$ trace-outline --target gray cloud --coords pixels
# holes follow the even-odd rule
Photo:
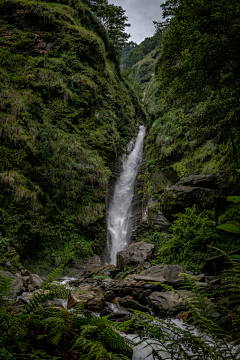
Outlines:
[[[153,36],[154,32],[154,28],[153,21],[162,21],[162,12],[160,6],[165,0],[109,0],[109,3],[120,6],[125,10],[129,20],[131,27],[125,29],[131,34],[130,40],[139,43],[147,37]]]

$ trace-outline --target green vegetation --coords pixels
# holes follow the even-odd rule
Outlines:
[[[129,357],[125,356],[124,352],[129,353],[132,346],[132,343],[120,335],[119,331],[127,330],[130,326],[133,320],[120,324],[112,322],[108,319],[109,316],[100,318],[84,313],[84,303],[80,302],[76,307],[73,314],[65,309],[60,309],[48,303],[57,297],[63,297],[63,293],[67,297],[71,289],[64,289],[53,284],[54,280],[58,278],[61,272],[61,268],[57,268],[42,285],[40,292],[28,303],[21,306],[20,302],[14,304],[1,302],[2,298],[6,296],[10,284],[5,283],[5,287],[2,286],[3,282],[1,281],[0,294],[0,358],[6,360],[16,359],[27,360],[32,359],[36,360],[41,359],[47,360],[68,359],[124,359],[129,360]]]
[[[105,198],[107,185],[115,159],[121,154],[125,145],[134,135],[137,124],[141,123],[145,116],[134,93],[120,75],[117,51],[109,38],[109,33],[93,13],[79,0],[58,2],[18,0],[8,0],[0,2],[0,47],[0,88],[1,96],[0,145],[0,230],[4,237],[9,238],[13,245],[17,246],[22,259],[35,262],[39,259],[45,259],[49,265],[80,258],[102,251],[106,240],[105,209]]]
[[[134,343],[121,335],[119,332],[130,331],[140,336],[149,338],[148,342],[153,344],[153,355],[162,360],[160,349],[155,347],[157,341],[171,358],[177,360],[186,359],[200,358],[232,360],[238,358],[239,350],[237,346],[240,340],[239,335],[240,324],[239,317],[239,286],[240,256],[233,256],[228,259],[233,266],[223,276],[224,285],[221,290],[221,303],[219,303],[219,294],[211,295],[210,287],[204,288],[197,285],[195,279],[187,274],[183,274],[184,280],[180,287],[191,291],[188,296],[184,296],[170,286],[161,284],[167,291],[172,291],[177,294],[188,307],[188,311],[184,328],[175,326],[170,320],[157,319],[147,314],[132,310],[136,317],[123,323],[113,322],[107,316],[100,318],[84,313],[84,303],[80,302],[75,308],[75,312],[70,312],[65,309],[60,309],[48,302],[57,296],[62,296],[63,287],[57,287],[53,282],[61,274],[61,268],[56,269],[41,286],[41,290],[30,303],[21,305],[19,301],[12,304],[6,301],[6,296],[10,283],[0,288],[0,357],[8,360],[15,359],[27,360],[32,359],[70,360],[75,359],[124,359],[129,360]],[[65,297],[71,289],[65,289]],[[198,327],[198,333],[194,330],[193,326]],[[204,338],[208,335],[208,341]]]
[[[231,270],[225,273],[224,279],[226,282],[222,289],[222,294],[221,304],[218,303],[219,300],[218,295],[214,297],[209,294],[210,287],[206,289],[198,285],[193,277],[187,274],[182,274],[184,280],[180,288],[189,289],[190,293],[186,296],[182,294],[178,291],[167,285],[161,284],[167,291],[173,291],[188,307],[187,319],[184,322],[184,328],[180,328],[173,323],[147,315],[138,311],[134,311],[137,321],[143,328],[142,336],[150,337],[149,343],[153,348],[153,354],[159,359],[166,359],[165,354],[169,355],[168,359],[180,360],[183,359],[191,360],[189,359],[230,360],[239,358],[239,349],[238,345],[240,340],[239,333],[240,326],[239,315],[239,283],[240,257],[235,256],[228,258],[232,265]],[[161,345],[161,349],[155,346],[156,340]],[[163,355],[163,348],[167,352]],[[196,334],[195,327],[199,328]],[[206,342],[206,334],[208,338]]]
[[[104,26],[107,31],[110,40],[114,46],[114,48],[120,52],[125,44],[131,35],[125,32],[125,27],[132,26],[127,23],[128,19],[125,14],[126,10],[123,10],[122,6],[117,6],[112,4],[108,4],[108,0],[83,0],[96,16],[100,19]]]
[[[148,134],[145,147],[146,151],[147,170],[145,174],[145,194],[157,199],[164,189],[171,184],[155,180],[161,177],[164,172],[176,173],[179,178],[193,174],[207,174],[216,173],[222,175],[222,186],[236,192],[240,190],[238,177],[235,170],[238,165],[240,153],[239,106],[239,49],[236,45],[239,41],[239,34],[236,30],[239,19],[239,8],[237,4],[230,0],[226,2],[215,1],[210,3],[204,0],[201,4],[196,0],[189,5],[188,1],[167,1],[162,5],[163,13],[167,20],[162,23],[156,24],[157,31],[155,36],[147,39],[132,49],[122,61],[121,65],[131,80],[136,82],[139,94],[148,115]]]
[[[193,209],[187,208],[185,213],[176,215],[176,219],[171,227],[171,235],[168,239],[158,251],[158,256],[154,263],[175,264],[181,265],[192,271],[200,272],[204,264],[204,259],[218,254],[218,250],[214,251],[209,246],[220,249],[225,252],[227,252],[235,249],[238,244],[237,237],[233,235],[228,236],[219,230],[216,229],[216,225],[214,219],[214,213],[211,211],[204,211],[198,215],[196,213],[195,207],[191,208]]]
[[[239,142],[239,74],[238,69],[239,49],[235,45],[239,40],[239,34],[236,30],[236,24],[239,20],[239,6],[234,2],[230,0],[226,2],[215,1],[210,3],[206,1],[201,2],[193,1],[190,7],[187,1],[176,2],[168,1],[162,5],[164,16],[168,18],[166,22],[158,24],[157,28],[159,33],[163,34],[161,45],[160,55],[156,62],[155,83],[150,84],[150,92],[156,93],[154,102],[151,95],[146,97],[146,106],[150,115],[149,136],[147,140],[148,160],[155,159],[158,171],[172,167],[177,171],[179,177],[192,174],[198,174],[221,173],[226,182],[239,186],[235,170],[240,153]],[[150,170],[146,176],[150,179],[154,174],[154,170]],[[167,16],[172,16],[171,20]]]

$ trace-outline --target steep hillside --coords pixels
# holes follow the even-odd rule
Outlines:
[[[148,84],[152,78],[154,74],[155,70],[155,66],[156,60],[159,55],[160,51],[160,43],[162,36],[160,35],[156,35],[151,38],[147,38],[139,45],[134,46],[128,53],[127,56],[124,56],[125,52],[124,50],[128,51],[128,46],[122,51],[121,68],[122,70],[127,72],[128,76],[136,85],[140,85],[140,90],[143,94],[146,93],[145,89]]]
[[[138,89],[143,100],[143,105],[148,115],[148,134],[145,147],[147,164],[146,179],[147,179],[145,193],[152,197],[161,195],[164,189],[184,176],[196,174],[210,174],[214,173],[222,175],[222,186],[229,187],[230,193],[239,183],[238,176],[235,170],[239,156],[239,134],[238,127],[234,123],[232,136],[227,136],[227,131],[218,130],[218,125],[215,125],[215,130],[211,127],[200,124],[201,118],[206,110],[206,99],[210,99],[208,105],[212,112],[209,116],[214,117],[214,108],[219,115],[218,95],[213,93],[207,88],[203,88],[202,93],[195,100],[190,92],[180,96],[175,94],[177,77],[171,85],[163,76],[168,58],[164,53],[162,35],[156,35],[152,38],[148,38],[131,50],[126,57],[122,59],[121,66],[127,73],[129,80],[133,82]],[[153,186],[152,179],[158,179]],[[210,124],[210,120],[206,120],[206,124]],[[224,122],[224,118],[217,120]],[[200,126],[196,126],[198,121]]]
[[[49,263],[54,260],[58,263],[100,252],[106,242],[105,209],[105,198],[108,180],[111,174],[111,167],[127,142],[135,133],[136,125],[144,121],[144,114],[135,95],[121,77],[116,53],[102,24],[80,0],[54,2],[21,0],[8,0],[0,2],[0,71],[1,108],[0,131],[0,230],[3,236],[10,238],[13,244],[17,246],[23,258],[32,260],[44,257]]]
[[[172,7],[168,2],[163,5],[167,15],[175,13],[177,18],[158,25],[160,30],[165,29],[161,38],[160,34],[155,44],[156,34],[152,39],[148,39],[130,51],[121,64],[129,79],[139,91],[143,105],[148,115],[147,132],[145,143],[145,166],[138,178],[144,185],[142,190],[146,206],[145,217],[147,221],[135,233],[136,240],[145,240],[156,245],[158,253],[155,264],[180,264],[194,271],[202,271],[205,259],[220,254],[213,247],[226,251],[237,250],[240,245],[239,238],[236,234],[224,233],[215,227],[228,221],[240,228],[240,205],[225,201],[228,195],[239,195],[240,189],[239,164],[240,155],[239,104],[239,69],[238,65],[239,49],[236,44],[239,39],[239,33],[235,31],[239,18],[239,10],[235,13],[235,22],[231,23],[233,3],[227,2],[227,13],[221,12],[221,25],[217,16],[218,4],[208,8],[217,23],[214,27],[204,11],[200,15],[197,11],[199,4],[196,0],[194,7],[189,10],[186,1],[184,11],[178,3]],[[218,43],[223,43],[225,54]],[[178,20],[186,17],[185,21]],[[218,28],[218,35],[214,32]],[[154,50],[150,45],[154,43]]]

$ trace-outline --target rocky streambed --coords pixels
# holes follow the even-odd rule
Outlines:
[[[78,265],[79,277],[69,278],[59,279],[60,283],[67,284],[72,288],[67,300],[62,306],[66,306],[69,310],[74,309],[79,302],[84,301],[84,306],[85,310],[97,313],[101,316],[110,315],[112,320],[117,321],[124,321],[134,316],[131,310],[137,310],[163,318],[171,317],[175,317],[179,319],[187,316],[187,308],[177,294],[171,291],[166,291],[163,284],[170,285],[177,289],[179,293],[187,297],[192,295],[189,290],[180,288],[183,278],[179,275],[182,273],[188,273],[194,277],[200,286],[210,288],[217,288],[221,286],[221,278],[213,276],[206,276],[202,274],[196,276],[179,265],[159,265],[151,267],[150,262],[153,255],[154,245],[143,242],[133,243],[126,251],[118,252],[117,261],[117,266],[111,265],[103,265],[100,258],[96,256],[87,260],[82,263],[82,269]],[[30,300],[39,290],[44,279],[36,274],[31,274],[21,266],[15,276],[6,270],[5,276],[14,278],[13,280],[11,294],[12,298],[16,298]]]
[[[195,275],[178,265],[163,265],[151,266],[150,261],[153,256],[154,245],[143,242],[130,244],[127,250],[117,254],[117,266],[111,265],[104,265],[99,257],[95,256],[78,264],[76,268],[75,277],[58,279],[55,284],[62,284],[70,289],[68,299],[54,299],[51,303],[60,310],[65,308],[72,312],[80,302],[84,302],[84,312],[94,314],[101,317],[109,315],[110,320],[121,323],[134,318],[134,309],[171,323],[178,328],[184,328],[184,320],[188,318],[189,314],[187,306],[178,295],[172,291],[167,291],[164,285],[170,285],[187,298],[193,294],[187,289],[182,288],[183,277],[179,274],[188,273],[194,277],[198,285],[211,291],[221,287],[221,277],[207,276],[205,274]],[[12,299],[28,302],[33,298],[35,294],[41,292],[41,285],[45,279],[38,275],[30,273],[21,266],[14,275],[6,271],[3,276],[13,277],[11,294]],[[139,360],[144,359],[151,353],[153,348],[162,351],[159,343],[150,343],[148,339],[141,340],[145,341],[134,348],[132,360]],[[137,343],[141,338],[134,335],[134,326],[125,336]]]

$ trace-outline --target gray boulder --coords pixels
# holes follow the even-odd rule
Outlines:
[[[134,266],[140,263],[147,262],[151,260],[155,246],[153,244],[149,244],[142,241],[130,245],[126,251],[122,251],[118,253],[117,254],[117,266],[120,270],[124,270],[127,266]]]
[[[174,185],[179,186],[181,185],[186,186],[199,187],[212,189],[216,189],[218,186],[218,181],[221,176],[220,175],[212,174],[207,175],[203,174],[199,174],[201,175],[191,175],[187,177],[183,178],[178,182]]]
[[[82,261],[78,263],[72,264],[70,268],[70,272],[71,276],[73,276],[79,278],[86,272],[92,269],[102,265],[102,261],[100,257],[96,255]]]
[[[129,315],[133,315],[123,307],[122,306],[111,303],[110,303],[106,301],[105,303],[105,307],[100,314],[101,317],[104,316],[112,314],[116,318],[120,318]]]
[[[110,302],[115,299],[116,296],[115,295],[112,290],[107,290],[109,291],[106,291],[104,295],[105,301]]]
[[[75,306],[82,301],[84,301],[84,308],[88,310],[99,312],[103,309],[104,301],[105,301],[104,296],[104,292],[98,288],[95,287],[89,284],[83,284],[71,292],[68,298],[67,308],[69,309],[77,307]]]
[[[15,298],[16,296],[21,294],[24,290],[24,286],[23,282],[20,278],[16,277],[11,273],[7,271],[0,271],[0,277],[3,278],[12,278],[12,281],[9,293],[10,298]],[[6,295],[8,295],[7,293]]]
[[[43,281],[41,277],[39,275],[35,274],[30,274],[30,284],[35,288],[39,288],[41,285]]]
[[[149,281],[154,281],[159,282],[165,284],[174,285],[172,286],[176,285],[184,279],[178,274],[182,273],[186,273],[186,270],[182,267],[178,265],[158,265],[153,267],[152,267],[144,271],[139,275],[135,276],[135,280],[140,281],[138,280]]]
[[[90,278],[96,275],[100,275],[107,276],[111,277],[111,272],[115,270],[117,268],[113,265],[103,265],[105,266],[100,266],[94,267],[84,273],[84,277],[86,278]],[[120,270],[117,271],[120,272]]]
[[[170,221],[174,220],[173,215],[180,212],[184,213],[185,208],[194,206],[195,204],[198,214],[204,210],[210,210],[216,207],[220,210],[224,208],[226,203],[225,196],[222,196],[221,192],[217,189],[217,185],[218,175],[212,174],[214,175],[193,175],[183,179],[165,190],[160,199],[160,209],[164,214]]]
[[[157,226],[159,231],[164,232],[169,232],[169,228],[171,225],[171,224],[160,210],[160,203],[157,201],[153,201],[151,198],[148,203],[148,217],[150,222],[154,227]]]
[[[119,298],[119,304],[125,308],[133,309],[134,310],[138,310],[144,312],[149,312],[149,309],[146,307],[140,304],[136,301],[130,297],[126,296],[127,297]]]
[[[160,309],[165,311],[166,312],[174,314],[174,315],[183,310],[187,309],[186,305],[184,305],[182,299],[176,294],[172,291],[168,291],[164,292],[155,292],[151,293],[147,299],[149,305],[156,309]],[[186,297],[189,297],[193,294],[189,291],[185,290],[179,290],[178,292]]]

